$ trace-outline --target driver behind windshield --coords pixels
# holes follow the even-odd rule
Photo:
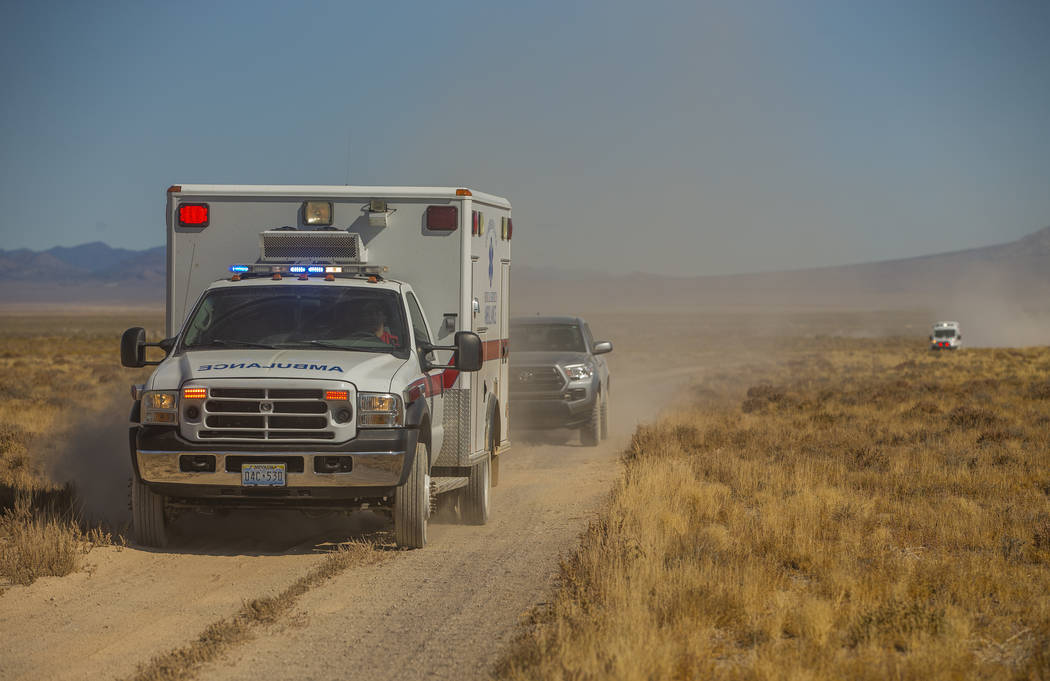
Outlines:
[[[345,300],[334,308],[332,312],[333,330],[327,334],[331,340],[348,340],[374,337],[386,344],[394,346],[399,345],[399,337],[387,326],[387,316],[380,301],[372,300],[367,301],[355,300]]]
[[[375,336],[383,342],[389,345],[398,345],[399,341],[398,337],[394,335],[386,324],[386,316],[378,302],[369,302],[364,305],[361,316],[367,330],[372,332]]]

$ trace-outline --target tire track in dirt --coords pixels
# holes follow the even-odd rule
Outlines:
[[[176,540],[170,552],[131,548],[98,547],[85,557],[89,569],[64,577],[41,578],[28,587],[11,587],[0,598],[0,679],[91,679],[132,674],[137,664],[195,637],[206,624],[236,611],[246,599],[275,594],[306,572],[320,559],[314,548],[332,536],[344,538],[350,532],[360,533],[360,523],[350,526],[344,519],[342,535],[337,524],[310,526],[297,514],[275,520],[272,538],[261,542],[247,519],[232,515],[210,526],[203,540]],[[190,516],[177,524],[183,535],[191,534],[206,521]]]

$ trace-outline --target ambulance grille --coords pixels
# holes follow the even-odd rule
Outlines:
[[[350,391],[351,402],[347,407],[352,414],[356,398],[348,384],[340,381],[318,381],[322,388],[305,388],[284,384],[288,387],[265,386],[255,387],[231,385],[224,381],[219,385],[208,385],[209,381],[200,381],[208,387],[208,397],[202,401],[193,403],[193,407],[199,410],[193,419],[186,417],[186,407],[182,408],[184,416],[181,426],[184,436],[201,441],[343,441],[353,436],[356,426],[352,418],[343,423],[336,422],[330,417],[329,403],[325,399],[325,390]]]
[[[283,262],[303,260],[338,263],[366,263],[366,252],[359,234],[342,231],[269,230],[261,233],[261,262]]]

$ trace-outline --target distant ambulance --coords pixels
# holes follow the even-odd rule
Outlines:
[[[955,350],[960,347],[962,338],[959,323],[952,321],[942,321],[934,324],[930,338],[930,349],[934,351],[941,350]]]

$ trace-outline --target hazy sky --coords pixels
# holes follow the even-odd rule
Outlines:
[[[1012,240],[1050,224],[1050,7],[1045,0],[906,2],[533,2],[529,3],[399,2],[7,2],[0,27],[0,249],[49,247],[98,240],[133,249],[164,243],[164,190],[172,183],[383,184],[468,186],[508,197],[514,206],[516,264],[700,274],[795,268],[917,255]]]

